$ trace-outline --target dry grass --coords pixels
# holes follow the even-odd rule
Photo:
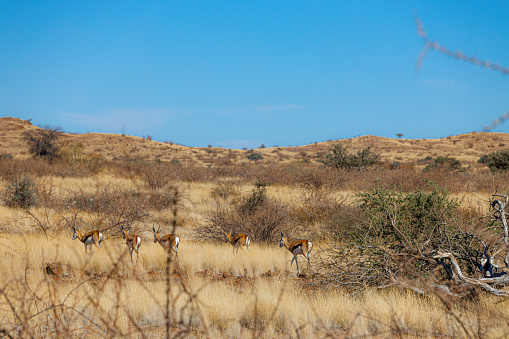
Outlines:
[[[104,165],[101,170],[75,175],[76,168],[64,163],[52,167],[41,162],[4,162],[1,186],[20,165],[37,183],[53,189],[52,198],[61,202],[75,191],[91,195],[107,188],[148,196],[167,193],[168,186],[151,191],[143,180],[143,161],[156,159],[166,163],[173,160],[200,166],[162,168],[162,175],[173,175],[171,183],[182,195],[178,206],[178,222],[174,223],[173,208],[154,208],[144,205],[151,217],[137,222],[133,228],[143,239],[139,256],[135,253],[131,262],[126,245],[116,229],[108,230],[100,251],[95,247],[87,255],[81,242],[71,240],[72,233],[65,223],[55,228],[57,218],[66,213],[62,203],[58,212],[43,204],[28,210],[34,217],[46,218],[50,228],[46,237],[23,210],[0,206],[0,289],[0,335],[20,337],[161,337],[169,331],[170,336],[287,338],[292,337],[428,337],[491,338],[504,337],[509,331],[509,306],[479,292],[472,300],[452,301],[390,289],[369,289],[353,296],[348,288],[332,287],[324,288],[315,272],[320,250],[325,247],[324,220],[318,221],[300,234],[312,234],[311,272],[304,278],[296,278],[296,266],[290,267],[291,253],[275,244],[262,245],[253,240],[250,252],[244,249],[234,255],[230,244],[193,241],[191,235],[214,205],[214,192],[222,181],[230,181],[239,197],[251,193],[255,181],[271,182],[266,195],[291,207],[292,213],[310,216],[315,208],[334,200],[347,204],[354,201],[356,193],[370,187],[375,181],[406,191],[426,189],[425,179],[431,179],[450,188],[466,210],[486,211],[489,194],[508,191],[509,175],[485,175],[476,161],[482,155],[509,146],[509,135],[497,133],[473,133],[434,140],[401,140],[369,136],[297,147],[277,147],[258,149],[265,159],[254,165],[246,160],[247,151],[218,148],[193,148],[135,137],[110,134],[64,135],[68,145],[81,142],[84,146],[81,154],[75,154],[76,159],[127,160]],[[317,155],[326,151],[337,141],[354,151],[371,146],[388,166],[395,160],[406,164],[397,171],[382,167],[366,172],[327,172],[312,165]],[[20,137],[23,130],[38,128],[16,118],[2,118],[0,122],[0,145],[18,160],[29,156]],[[423,172],[414,169],[424,166],[418,160],[428,156],[452,156],[473,167],[467,173]],[[152,224],[162,225],[165,235],[173,225],[180,239],[179,256],[168,270],[168,257],[159,244],[153,244]],[[57,278],[46,273],[46,263],[60,263],[64,274]],[[80,214],[86,222],[94,212]],[[264,166],[270,162],[286,164]],[[303,257],[298,260],[306,267]]]
[[[423,297],[395,290],[369,290],[361,295],[349,295],[343,289],[317,290],[304,286],[301,279],[295,279],[293,269],[288,277],[286,273],[291,255],[278,247],[253,246],[252,252],[242,251],[237,255],[232,254],[231,246],[191,242],[184,239],[179,249],[179,275],[171,278],[171,289],[174,331],[178,328],[177,324],[186,324],[192,330],[186,335],[198,335],[204,331],[211,337],[242,337],[256,335],[265,338],[296,336],[312,338],[325,335],[355,337],[399,336],[408,337],[476,337],[479,333],[488,338],[495,338],[509,330],[509,305],[494,303],[493,298],[482,296],[475,302],[454,306],[450,310],[437,297]],[[135,264],[130,262],[124,243],[120,239],[106,241],[99,252],[95,247],[91,254],[85,256],[83,244],[62,235],[50,240],[39,234],[4,234],[0,239],[0,270],[4,273],[0,278],[0,327],[14,336],[57,337],[72,334],[78,337],[133,336],[163,335],[165,323],[165,276],[166,256],[160,245],[146,242],[142,246],[139,258]],[[46,262],[58,262],[62,264],[65,276],[55,280],[45,273]],[[182,276],[189,291],[197,292],[196,304],[184,290],[180,281]],[[271,270],[271,278],[263,274]]]

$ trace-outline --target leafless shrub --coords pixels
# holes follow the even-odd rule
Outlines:
[[[45,126],[46,127],[30,130],[28,130],[23,133],[23,140],[27,143],[29,147],[28,149],[30,153],[37,157],[41,157],[51,163],[59,157],[59,151],[61,146],[58,142],[63,130],[59,127],[55,127]]]
[[[303,190],[300,198],[293,205],[290,212],[297,221],[299,225],[302,225],[304,231],[315,231],[317,234],[313,237],[325,239],[328,235],[325,233],[320,231],[329,220],[338,214],[338,211],[342,210],[345,203],[346,205],[345,198],[338,198],[333,195],[334,191],[320,185],[318,181],[312,180],[314,181],[303,181]]]
[[[214,171],[207,167],[196,165],[189,165],[183,166],[174,164],[178,170],[180,180],[187,182],[208,182],[214,178]]]
[[[147,187],[153,190],[159,189],[167,185],[170,181],[175,180],[175,178],[170,171],[167,164],[159,163],[151,163],[139,168],[141,177]]]
[[[7,179],[17,176],[22,175],[28,175],[36,177],[53,174],[53,166],[46,162],[40,159],[29,159],[25,160],[11,159],[13,160],[8,159],[6,160],[0,160],[0,177]]]
[[[105,187],[97,188],[95,192],[90,193],[86,193],[82,191],[76,191],[70,192],[66,198],[65,208],[62,213],[69,227],[73,226],[77,227],[81,225],[92,225],[102,231],[113,230],[113,234],[120,235],[119,226],[125,226],[145,220],[149,217],[150,206],[148,197],[134,191],[126,191],[118,190],[107,186]]]
[[[193,233],[197,239],[223,241],[225,232],[235,234],[244,233],[252,237],[253,241],[270,243],[278,240],[277,236],[279,231],[288,232],[294,234],[300,232],[297,226],[292,223],[292,218],[287,207],[282,202],[273,200],[265,202],[255,210],[250,211],[244,210],[239,210],[237,206],[222,202],[216,202],[214,210],[205,215],[205,224],[195,229]]]
[[[273,242],[277,241],[277,233],[281,231],[294,233],[300,231],[297,226],[288,206],[281,201],[276,199],[270,199],[265,194],[265,187],[259,184],[252,192],[242,197],[238,200],[231,202],[220,200],[216,200],[215,205],[205,216],[205,223],[194,230],[195,237],[199,239],[206,239],[223,240],[225,232],[235,234],[244,233],[252,237],[254,241],[263,242]]]

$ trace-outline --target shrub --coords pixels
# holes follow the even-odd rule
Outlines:
[[[490,153],[481,157],[478,162],[487,166],[492,172],[496,172],[507,171],[509,168],[509,150],[501,150],[503,151],[498,151]]]
[[[222,199],[227,200],[231,197],[234,198],[240,195],[240,191],[238,188],[236,183],[230,180],[220,180],[212,190],[211,193],[211,197],[214,199]]]
[[[252,191],[251,194],[243,198],[240,203],[238,207],[239,210],[244,213],[247,212],[252,212],[254,211],[265,202],[267,198],[266,193],[266,187],[270,184],[260,181],[254,183],[255,187]]]
[[[253,152],[254,153],[249,154],[247,157],[247,159],[254,161],[255,163],[259,160],[262,160],[263,158],[263,156],[261,154]]]
[[[278,232],[282,231],[286,233],[290,232],[295,233],[295,224],[289,208],[281,201],[277,199],[271,199],[265,195],[265,191],[267,184],[262,182],[257,182],[253,191],[241,198],[230,203],[223,200],[216,200],[215,205],[209,212],[205,214],[205,223],[201,226],[193,230],[194,236],[199,239],[223,241],[225,232],[232,232],[232,234],[244,233],[251,237],[258,242],[276,242],[278,239]]]
[[[430,278],[433,270],[439,263],[433,259],[433,253],[442,249],[448,249],[455,252],[474,253],[467,250],[472,247],[472,237],[454,239],[455,235],[465,233],[455,224],[454,219],[458,214],[458,200],[449,198],[449,192],[433,183],[429,182],[430,191],[417,191],[407,194],[377,186],[367,192],[359,194],[356,207],[344,211],[348,214],[356,210],[358,215],[350,218],[355,224],[345,226],[329,224],[328,227],[336,237],[339,244],[330,250],[330,256],[324,261],[326,269],[332,273],[330,277],[340,283],[377,285],[390,283],[390,281],[414,278]],[[470,266],[470,259],[466,253],[464,258]]]
[[[34,156],[43,158],[51,164],[55,159],[59,157],[59,153],[60,145],[58,145],[58,141],[62,133],[62,129],[59,127],[55,127],[45,126],[45,127],[32,130],[25,131],[23,134],[23,140],[28,143],[29,148],[28,150],[30,154],[34,155]]]
[[[432,169],[439,169],[449,171],[459,171],[463,170],[462,166],[459,160],[458,160],[453,157],[445,157],[439,156],[434,159],[434,163],[427,165],[424,169],[424,171],[428,171]]]
[[[16,177],[11,179],[7,182],[4,199],[6,205],[10,207],[14,207],[27,208],[31,206],[37,205],[37,190],[36,186],[34,182],[30,177],[26,176]]]
[[[349,169],[355,169],[359,170],[374,164],[378,163],[379,159],[378,155],[377,155],[372,152],[370,147],[360,150],[355,154],[348,154],[347,148],[340,145],[341,144],[336,144],[330,148],[330,152],[324,155],[323,158],[318,160],[326,166],[338,169],[342,168]]]
[[[153,163],[140,167],[140,174],[144,182],[148,188],[154,190],[162,188],[170,182],[174,178],[171,174],[167,165],[162,163]]]

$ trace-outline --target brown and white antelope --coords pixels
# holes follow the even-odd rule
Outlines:
[[[77,238],[83,243],[85,247],[85,251],[87,252],[87,248],[93,244],[95,244],[100,251],[100,249],[101,243],[103,239],[103,234],[98,230],[94,230],[89,232],[84,235],[82,235],[80,231],[75,227],[71,226],[74,231],[74,233],[72,239],[73,241]]]
[[[243,247],[247,247],[250,252],[250,246],[251,238],[245,234],[239,234],[233,237],[232,238],[231,233],[232,232],[228,233],[225,232],[225,243],[228,242],[232,245],[233,245],[233,252],[238,252],[238,249]]]
[[[171,253],[172,249],[176,254],[178,257],[178,248],[180,240],[179,237],[172,234],[169,234],[161,237],[159,233],[160,231],[160,226],[157,231],[156,231],[154,227],[153,226],[152,230],[154,234],[154,243],[160,242],[158,243],[166,250],[170,253]]]
[[[131,226],[130,225],[128,229],[124,229],[122,225],[121,226],[122,233],[123,239],[127,240],[126,241],[126,245],[128,246],[132,262],[132,258],[133,250],[136,251],[137,255],[137,259],[138,261],[139,253],[139,249],[141,242],[141,237],[137,235],[129,235],[129,232],[131,228]]]
[[[308,263],[308,270],[310,266],[310,259],[309,255],[311,251],[312,247],[312,243],[307,240],[300,240],[289,243],[286,237],[280,231],[281,238],[279,247],[285,247],[293,254],[293,258],[291,264],[292,266],[294,259],[297,266],[297,275],[299,275],[299,271],[297,257],[298,253],[302,255],[307,259]]]

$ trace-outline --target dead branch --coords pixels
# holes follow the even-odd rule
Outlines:
[[[464,275],[456,259],[453,254],[446,252],[439,252],[432,258],[437,259],[449,259],[451,262],[454,279],[465,284],[479,287],[492,294],[499,296],[509,297],[509,291],[496,288],[490,285],[492,284],[498,286],[504,286],[509,285],[509,276],[505,274],[496,277],[486,278],[471,278]]]

